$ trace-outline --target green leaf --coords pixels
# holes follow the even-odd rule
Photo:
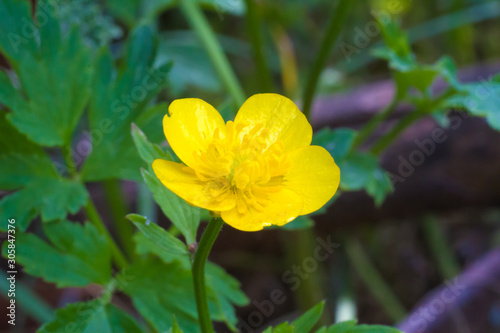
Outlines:
[[[444,57],[439,60],[433,65],[422,65],[417,62],[411,49],[407,34],[401,29],[395,21],[384,22],[383,19],[380,23],[386,46],[380,49],[375,50],[374,54],[379,57],[388,60],[389,66],[393,71],[393,75],[397,85],[398,98],[405,98],[410,91],[410,88],[416,88],[423,95],[428,95],[431,86],[437,77],[441,77],[453,88],[457,90],[461,90],[461,86],[456,77],[456,70],[453,61],[450,57]]]
[[[323,327],[315,333],[403,333],[395,328],[385,326],[375,325],[360,325],[356,326],[357,320],[347,321],[338,323],[329,327]]]
[[[172,160],[168,153],[163,152],[163,150],[157,145],[150,143],[145,134],[141,131],[139,127],[132,122],[131,133],[132,137],[135,145],[142,160],[145,161],[148,166],[151,166],[155,159],[165,159]]]
[[[89,113],[90,135],[92,139],[93,150],[86,160],[82,168],[82,177],[87,181],[94,181],[114,178],[123,179],[140,180],[140,168],[145,166],[133,144],[130,132],[130,127],[132,122],[138,125],[147,133],[153,141],[158,142],[164,139],[162,131],[161,120],[167,112],[166,104],[160,104],[153,107],[149,107],[152,100],[166,85],[166,78],[170,68],[170,64],[154,67],[153,63],[156,55],[156,42],[155,35],[151,27],[140,25],[132,31],[125,50],[125,55],[121,62],[119,67],[115,69],[110,51],[104,48],[97,57],[96,70],[100,75],[95,77],[93,84],[93,93],[90,99]]]
[[[110,304],[107,304],[100,299],[98,299],[88,302],[84,302],[72,303],[63,308],[57,310],[55,320],[43,325],[36,333],[42,333],[65,332],[70,331],[74,332],[91,333],[95,332],[104,333],[119,333],[123,332],[132,333],[141,333],[143,332],[133,317],[122,310]]]
[[[0,40],[0,53],[4,54],[15,71],[19,80],[19,88],[15,87],[2,71],[0,78],[0,102],[12,111],[7,116],[8,120],[31,140],[45,146],[62,146],[70,143],[72,134],[88,100],[92,75],[91,53],[83,44],[76,28],[72,29],[66,37],[62,35],[57,18],[50,11],[46,1],[38,1],[38,8],[46,14],[44,23],[38,25],[32,21],[30,7],[26,2],[9,0],[0,2],[0,29],[2,33]]]
[[[359,152],[353,152],[343,159],[337,162],[341,172],[340,188],[345,191],[352,191],[364,189],[372,196],[374,197],[377,204],[382,203],[386,195],[391,192],[393,188],[389,178],[385,171],[379,167],[377,157],[369,153]]]
[[[405,59],[409,62],[413,61],[414,57],[413,53],[412,53],[408,35],[405,31],[402,30],[397,22],[390,20],[385,20],[378,18],[378,22],[381,29],[384,40],[388,48],[394,52],[400,59]]]
[[[136,227],[143,232],[146,237],[152,242],[154,243],[164,251],[176,254],[189,254],[188,250],[186,246],[182,241],[175,237],[159,226],[145,217],[135,214],[130,214],[125,217],[133,222]]]
[[[239,282],[226,273],[223,269],[213,263],[207,262],[206,267],[206,276],[207,292],[209,296],[212,316],[218,320],[223,321],[230,327],[235,327],[237,320],[234,310],[234,305],[242,306],[248,303],[247,297],[241,292]],[[188,272],[189,278],[191,278],[191,265],[188,256],[175,254],[163,251],[159,246],[148,239],[142,234],[136,234],[135,238],[138,254],[156,254],[162,261],[168,265],[176,263],[180,265],[180,270]],[[186,328],[178,317],[179,322],[184,331],[192,332]],[[191,279],[187,287],[191,293],[192,283]],[[163,327],[165,323],[159,321],[156,327]]]
[[[313,137],[312,144],[322,146],[331,154],[335,161],[343,158],[347,155],[351,148],[357,133],[355,130],[345,128],[341,128],[333,130],[326,128],[315,133]]]
[[[183,268],[180,263],[176,262],[168,265],[156,260],[149,259],[136,262],[125,269],[121,274],[121,280],[126,280],[127,282],[118,285],[119,289],[126,293],[131,298],[134,305],[145,319],[158,331],[165,331],[169,329],[173,326],[172,314],[175,314],[180,327],[185,331],[192,332],[199,332],[196,307],[194,299],[194,291],[192,285],[192,278],[189,270]]]
[[[446,105],[449,107],[461,108],[469,111],[473,115],[483,117],[485,117],[490,126],[496,130],[500,130],[500,83],[495,81],[494,79],[487,81],[483,81],[462,85],[463,89],[461,93],[450,98],[446,101]]]
[[[287,323],[289,322],[284,322],[273,328],[274,327],[269,327],[263,332],[266,333],[297,333],[300,331],[295,330],[293,326],[289,324]]]
[[[76,214],[88,199],[88,194],[84,186],[79,182],[63,178],[37,178],[24,188],[0,200],[0,230],[6,230],[6,220],[9,218],[15,218],[19,226],[22,231],[26,230],[32,220],[41,213],[42,221],[50,221],[65,218],[69,212]]]
[[[316,324],[320,318],[323,312],[324,306],[324,301],[318,304],[309,310],[304,314],[295,320],[291,324],[296,332],[309,332]]]
[[[356,320],[349,320],[351,321],[346,321],[338,323],[327,328],[327,333],[346,333],[348,332],[356,326],[357,322]]]
[[[17,226],[23,231],[28,227],[30,222],[41,213],[43,221],[66,218],[67,212],[76,213],[87,200],[87,192],[81,183],[60,177],[50,159],[40,146],[28,140],[26,136],[18,132],[5,118],[5,113],[0,113],[0,189],[7,190],[19,190],[0,199],[0,230],[6,230],[8,219],[15,217]]]
[[[360,325],[346,331],[346,333],[403,333],[403,332],[397,329],[390,327],[378,325]]]
[[[173,324],[172,328],[167,332],[170,333],[183,333],[183,332],[180,328],[175,317],[175,315],[174,314],[172,320],[173,320]]]
[[[41,147],[29,141],[26,136],[20,133],[7,121],[5,112],[0,112],[0,189],[9,190],[16,189],[26,185],[38,178],[52,178],[57,177],[57,173],[50,159]],[[4,74],[0,71],[0,78]]]
[[[170,75],[171,88],[174,95],[180,95],[190,89],[195,88],[214,93],[222,91],[222,85],[206,51],[193,34],[188,32],[175,32],[173,33],[163,34],[159,46],[159,59],[163,61],[170,61],[174,63]]]
[[[132,136],[136,147],[139,154],[148,166],[148,170],[141,170],[143,178],[148,187],[151,191],[155,200],[158,204],[164,213],[181,232],[185,236],[187,244],[193,244],[196,240],[196,233],[199,225],[200,217],[200,209],[189,205],[182,199],[165,187],[153,172],[151,166],[153,161],[158,158],[172,160],[171,155],[162,151],[157,145],[150,143],[145,135],[137,126],[133,126],[132,131]]]
[[[26,273],[42,278],[46,281],[56,283],[58,287],[81,287],[92,283],[105,284],[111,279],[111,257],[105,237],[92,225],[87,223],[82,226],[76,223],[61,220],[44,224],[45,235],[49,238],[51,245],[39,238],[33,234],[21,233],[16,234],[16,261],[23,266]],[[7,244],[3,245],[3,255],[7,256]]]
[[[430,66],[416,66],[404,71],[395,71],[393,75],[398,87],[398,91],[404,96],[410,88],[414,87],[422,93],[426,93],[436,78],[438,73],[434,67]]]

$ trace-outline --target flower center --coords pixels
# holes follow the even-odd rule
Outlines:
[[[244,214],[251,207],[261,212],[268,201],[268,193],[280,190],[283,179],[283,175],[289,166],[287,156],[283,151],[283,145],[281,141],[272,141],[269,137],[269,130],[262,124],[251,126],[239,123],[235,125],[230,120],[226,125],[226,133],[222,133],[218,130],[214,133],[213,138],[206,151],[198,152],[197,160],[201,161],[199,169],[195,171],[199,179],[205,182],[205,189],[214,200],[221,201],[231,195],[235,200],[238,212]]]

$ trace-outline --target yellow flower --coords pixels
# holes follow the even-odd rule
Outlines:
[[[234,121],[225,122],[216,109],[202,100],[193,98],[174,100],[169,107],[169,115],[164,116],[163,125],[165,135],[171,147],[184,164],[158,159],[153,162],[153,168],[156,175],[166,187],[192,205],[207,209],[221,215],[222,219],[234,228],[245,231],[256,231],[271,225],[284,225],[300,215],[306,215],[319,209],[333,197],[339,185],[340,171],[330,154],[323,147],[311,146],[312,128],[304,115],[291,100],[276,94],[258,94],[249,98],[241,107]]]

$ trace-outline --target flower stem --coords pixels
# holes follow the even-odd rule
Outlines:
[[[133,239],[134,229],[133,225],[126,220],[125,217],[129,211],[126,204],[120,181],[113,179],[103,181],[104,190],[111,214],[113,218],[114,226],[119,243],[122,247],[129,258],[133,258],[134,254],[134,244]],[[147,216],[154,220],[153,218],[148,215]]]
[[[372,134],[379,124],[389,116],[394,110],[397,105],[399,100],[397,97],[397,91],[394,97],[390,103],[387,107],[373,116],[361,129],[358,133],[356,137],[352,146],[351,151],[357,148]]]
[[[76,166],[71,153],[71,147],[68,143],[68,145],[62,147],[62,155],[68,169],[68,171],[71,177],[75,177],[77,173]]]
[[[253,48],[253,53],[254,59],[257,69],[257,73],[261,87],[264,92],[271,92],[275,89],[273,89],[272,79],[266,63],[262,49],[261,23],[257,11],[255,0],[245,0],[246,6],[247,7],[246,14],[247,24],[248,28],[248,32],[250,36]]]
[[[99,215],[95,206],[91,198],[89,197],[87,205],[85,207],[85,211],[89,220],[90,220],[105,237],[111,250],[112,255],[117,265],[120,269],[124,268],[128,263],[125,257],[113,239],[108,231]]]
[[[181,9],[206,50],[214,65],[222,81],[226,88],[232,96],[235,102],[239,106],[243,104],[245,100],[245,95],[241,86],[231,66],[208,21],[197,4],[194,0],[181,0],[179,3]]]
[[[387,134],[383,136],[371,147],[370,151],[376,154],[380,154],[384,150],[408,127],[413,124],[417,120],[428,115],[441,107],[443,102],[455,93],[453,89],[449,89],[434,100],[429,101],[418,109],[412,112],[400,120]]]
[[[456,259],[445,235],[439,220],[435,217],[431,215],[428,215],[423,218],[422,225],[425,237],[431,252],[436,262],[443,279],[447,280],[451,280],[460,273],[460,266]]]
[[[213,327],[208,306],[205,283],[205,264],[213,245],[223,225],[223,220],[218,217],[213,217],[208,224],[203,234],[194,258],[192,269],[193,278],[196,302],[198,313],[200,326],[203,333],[213,333]]]
[[[303,113],[309,118],[310,111],[314,95],[319,77],[334,45],[341,31],[350,8],[357,1],[351,0],[339,0],[339,3],[333,11],[329,21],[328,26],[321,42],[320,48],[313,63],[308,80],[305,87],[303,98]]]

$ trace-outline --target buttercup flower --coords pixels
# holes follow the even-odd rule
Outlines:
[[[156,175],[166,187],[192,205],[201,207],[219,214],[226,223],[237,229],[245,231],[256,231],[271,225],[284,225],[299,216],[308,214],[321,208],[335,193],[339,185],[340,171],[330,154],[323,147],[311,146],[312,128],[304,115],[291,100],[276,94],[258,94],[249,98],[241,107],[234,121],[229,121],[225,124],[220,114],[210,105],[202,100],[193,98],[175,100],[169,107],[169,115],[164,116],[163,125],[165,135],[172,149],[185,164],[159,159],[153,161],[153,168]]]

